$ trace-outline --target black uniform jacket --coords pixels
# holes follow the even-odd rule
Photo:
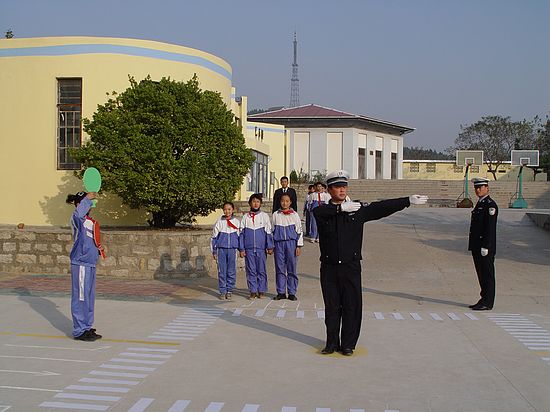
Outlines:
[[[493,255],[496,253],[496,228],[498,213],[498,207],[494,200],[487,196],[478,202],[471,213],[471,222],[469,236],[468,250],[475,252],[480,252],[481,248],[488,249],[489,253]]]
[[[283,188],[279,188],[274,192],[273,201],[273,205],[272,212],[275,213],[280,207],[280,200],[283,194]],[[292,187],[287,187],[287,191],[286,194],[290,195],[291,203],[291,207],[294,211],[298,212],[297,205],[297,195],[295,189],[291,188]]]
[[[380,219],[410,206],[409,198],[405,197],[375,202],[368,204],[363,204],[360,209],[352,213],[341,212],[341,206],[330,203],[313,209],[313,214],[317,222],[320,244],[321,262],[333,264],[342,264],[363,259],[361,254],[363,234],[363,224],[368,221]]]

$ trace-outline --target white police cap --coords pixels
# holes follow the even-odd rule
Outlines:
[[[340,171],[335,171],[328,174],[326,178],[326,182],[327,186],[335,185],[338,186],[347,186],[348,184],[349,174],[347,171],[343,170],[338,170]]]
[[[477,186],[488,185],[489,181],[489,179],[480,177],[476,177],[471,180],[471,181],[474,185],[475,188]]]

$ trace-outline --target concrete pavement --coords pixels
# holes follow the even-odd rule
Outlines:
[[[323,356],[318,353],[324,343],[323,304],[319,286],[318,246],[306,242],[299,264],[300,282],[297,302],[264,300],[248,301],[243,271],[239,271],[237,292],[232,302],[217,300],[216,279],[201,279],[183,282],[99,280],[98,287],[103,297],[96,302],[96,326],[105,338],[93,343],[77,342],[69,338],[71,327],[67,279],[60,277],[2,275],[0,281],[0,411],[59,411],[64,410],[163,411],[362,411],[550,411],[550,278],[550,233],[537,227],[519,210],[500,210],[497,257],[497,300],[493,312],[470,312],[466,306],[477,301],[479,290],[470,254],[466,251],[469,209],[409,209],[382,220],[365,225],[363,273],[364,301],[363,329],[357,352],[350,359],[339,355]],[[274,272],[271,258],[268,272],[270,291],[274,293]]]

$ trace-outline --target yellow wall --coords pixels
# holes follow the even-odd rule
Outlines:
[[[419,160],[415,161],[407,160],[403,160],[403,179],[438,180],[464,180],[464,168],[461,170],[455,169],[455,161],[423,161]],[[508,162],[499,166],[497,170],[497,180],[515,181],[517,178],[519,167],[513,166]],[[488,167],[486,163],[479,167],[477,172],[474,168],[469,170],[469,178],[479,177],[483,177],[494,181],[493,174],[488,172]],[[533,170],[524,167],[523,172],[524,179],[533,181]],[[546,175],[538,174],[535,180],[546,180]],[[435,171],[427,171],[432,169],[435,165]],[[414,171],[417,166],[419,171]]]
[[[98,105],[107,101],[106,92],[122,91],[129,87],[128,74],[139,80],[149,75],[154,79],[165,77],[180,81],[188,81],[196,72],[202,89],[219,91],[226,104],[231,105],[231,67],[222,59],[196,49],[150,41],[127,39],[83,37],[64,37],[60,38],[0,39],[0,191],[2,198],[0,205],[0,224],[16,224],[22,222],[28,225],[66,225],[72,210],[64,201],[67,195],[82,189],[81,181],[75,178],[72,171],[57,171],[57,107],[57,78],[82,77],[82,103],[83,117],[91,118]],[[102,198],[95,214],[105,225],[145,224],[145,213],[122,207],[114,195]]]

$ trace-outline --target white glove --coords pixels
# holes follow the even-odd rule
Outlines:
[[[419,205],[426,204],[428,200],[428,196],[424,195],[410,195],[409,198],[410,204]]]
[[[488,255],[488,249],[484,248],[481,248],[481,255],[484,257]]]
[[[361,207],[361,203],[360,202],[346,201],[341,204],[341,210],[342,212],[346,212],[348,213],[357,211]]]

